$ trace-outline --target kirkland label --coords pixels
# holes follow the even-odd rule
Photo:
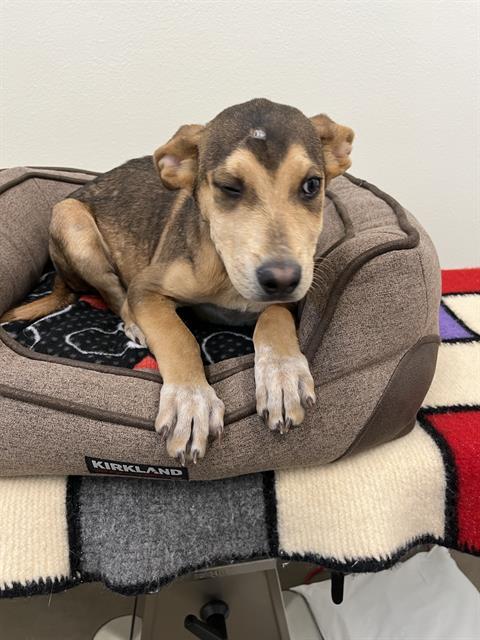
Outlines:
[[[127,476],[141,478],[150,478],[168,480],[188,480],[188,469],[183,467],[170,467],[118,461],[97,458],[85,456],[86,465],[90,473],[94,474]]]

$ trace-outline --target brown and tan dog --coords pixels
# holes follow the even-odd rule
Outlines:
[[[166,439],[168,453],[183,462],[204,457],[209,435],[219,436],[223,429],[224,405],[206,379],[197,342],[174,310],[181,305],[194,305],[211,317],[234,323],[256,320],[254,336],[257,410],[271,429],[283,432],[303,421],[305,408],[315,402],[314,384],[305,358],[300,351],[293,318],[288,306],[304,297],[312,284],[315,250],[321,229],[325,187],[329,180],[349,168],[353,131],[321,115],[309,119],[296,109],[261,99],[227,108],[205,126],[191,125],[182,126],[171,139],[151,156],[135,159],[93,180],[54,207],[50,231],[50,253],[57,271],[53,292],[48,296],[8,312],[1,321],[38,318],[71,303],[78,292],[94,287],[112,310],[123,318],[127,335],[148,345],[156,358],[163,379],[156,428]]]

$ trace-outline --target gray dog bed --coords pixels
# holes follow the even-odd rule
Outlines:
[[[75,359],[37,350],[39,339],[26,344],[7,326],[0,330],[0,475],[97,473],[141,477],[209,480],[260,471],[326,463],[409,433],[434,373],[438,343],[438,311],[440,296],[440,275],[435,249],[423,228],[394,199],[368,183],[351,176],[341,176],[330,182],[325,213],[325,227],[318,246],[316,284],[298,309],[298,329],[301,346],[309,361],[316,384],[317,402],[302,426],[283,436],[270,432],[255,413],[253,359],[251,352],[207,365],[208,378],[226,407],[226,428],[223,443],[213,442],[204,459],[182,471],[169,457],[153,428],[162,380],[153,369],[106,365],[97,356]],[[95,175],[77,170],[18,168],[0,172],[0,314],[26,297],[39,282],[48,261],[48,224],[52,206]]]

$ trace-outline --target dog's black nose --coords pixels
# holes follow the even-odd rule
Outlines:
[[[281,294],[288,294],[293,292],[299,283],[301,278],[301,267],[296,262],[290,261],[269,261],[260,266],[256,272],[258,281],[263,289],[268,295]]]

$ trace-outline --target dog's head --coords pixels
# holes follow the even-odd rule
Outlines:
[[[209,225],[211,237],[235,289],[246,299],[262,301],[297,301],[305,295],[312,283],[315,250],[322,227],[325,187],[332,178],[344,172],[351,164],[349,156],[354,135],[352,129],[337,124],[324,114],[308,118],[295,108],[258,99],[226,109],[205,126],[185,125],[164,145],[155,152],[154,160],[163,184],[170,189],[189,189],[196,199],[202,215]]]

